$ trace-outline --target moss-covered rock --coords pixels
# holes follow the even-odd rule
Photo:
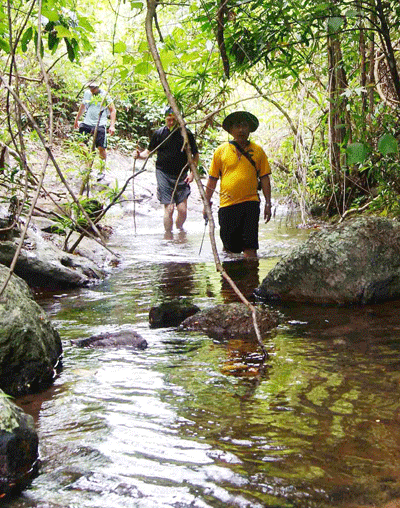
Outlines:
[[[364,304],[400,298],[400,222],[379,217],[369,217],[356,219],[312,234],[304,243],[296,248],[285,257],[269,272],[256,292],[259,297],[265,300],[295,301],[313,303],[336,304]]]
[[[200,331],[212,338],[219,339],[229,339],[233,338],[252,339],[257,337],[254,328],[252,312],[244,303],[230,303],[228,304],[220,304],[197,313],[184,320],[180,326],[180,329],[188,331]],[[261,335],[262,335],[278,325],[278,320],[276,316],[268,310],[263,308],[256,308],[257,322]]]
[[[4,393],[0,391],[0,502],[6,500],[15,493],[25,488],[37,471],[38,459],[38,437],[34,425],[33,418],[27,415],[7,398]]]
[[[45,313],[33,299],[29,288],[25,282],[17,276],[13,275],[7,286],[5,291],[0,300],[0,388],[10,395],[17,396],[38,391],[45,388],[51,384],[58,369],[61,365],[62,345],[58,332],[54,329]],[[2,285],[8,273],[8,268],[0,266],[0,285]]]

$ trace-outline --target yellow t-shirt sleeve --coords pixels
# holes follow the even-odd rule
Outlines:
[[[271,173],[271,171],[267,156],[262,148],[257,146],[257,154],[256,163],[258,171],[258,176],[261,177],[267,175]],[[258,165],[257,163],[257,158],[259,161]]]
[[[214,153],[211,163],[209,172],[209,176],[219,179],[221,175],[222,165],[221,154],[221,150],[222,146],[219,146]]]

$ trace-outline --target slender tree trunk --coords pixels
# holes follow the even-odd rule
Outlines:
[[[332,32],[329,26],[327,35],[328,61],[328,89],[329,111],[329,152],[332,180],[332,191],[338,213],[342,214],[345,208],[346,198],[346,181],[342,159],[343,155],[342,148],[345,141],[351,142],[351,126],[349,114],[346,107],[347,101],[344,93],[348,87],[346,74],[344,69],[340,38],[337,31]]]
[[[329,134],[330,156],[330,162],[331,168],[335,177],[335,183],[341,182],[341,146],[344,140],[345,131],[344,126],[344,109],[343,98],[341,94],[344,88],[343,78],[342,74],[340,42],[336,36],[328,35],[328,87],[329,109]]]
[[[383,7],[382,0],[376,0],[377,13],[378,21],[380,25],[380,34],[382,38],[384,45],[385,51],[385,55],[389,69],[392,81],[396,96],[396,100],[400,102],[400,79],[391,39],[389,26],[387,20]]]
[[[228,0],[220,0],[220,4],[217,15],[217,40],[223,64],[225,76],[229,79],[230,73],[230,69],[229,60],[226,52],[224,36],[224,24],[226,9],[226,5]]]
[[[362,107],[363,117],[366,114],[368,107],[367,84],[367,69],[366,46],[364,28],[365,30],[364,23],[362,16],[360,14],[359,31],[359,41],[360,63],[360,85],[363,89],[361,97],[362,101]],[[361,6],[359,3],[357,7],[359,13],[361,13]]]
[[[374,112],[374,108],[375,100],[374,102],[375,86],[375,54],[376,48],[375,39],[375,35],[373,30],[370,31],[369,53],[369,68],[367,85],[368,93],[368,123],[371,123],[371,118]],[[374,14],[369,24],[376,25],[376,18]]]

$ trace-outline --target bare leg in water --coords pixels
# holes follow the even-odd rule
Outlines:
[[[164,205],[164,216],[163,220],[165,232],[168,234],[172,234],[173,220],[174,204],[167,204],[169,205]]]
[[[187,199],[185,199],[185,200],[177,205],[177,212],[176,225],[177,229],[181,230],[183,229],[183,225],[186,220],[187,216]]]

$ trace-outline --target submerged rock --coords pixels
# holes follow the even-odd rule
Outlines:
[[[243,303],[231,303],[217,305],[211,308],[201,311],[194,315],[184,320],[179,329],[190,331],[200,331],[213,338],[219,339],[240,338],[256,338],[254,327],[252,314],[249,308]],[[266,309],[262,308],[256,308],[257,321],[261,336],[278,325],[278,320],[276,316]]]
[[[36,392],[50,386],[57,372],[61,367],[62,344],[58,332],[54,329],[45,313],[33,299],[30,289],[24,281],[13,274],[0,301],[0,388],[10,395],[15,396]],[[8,269],[0,265],[0,286],[8,274]]]
[[[370,217],[356,219],[313,234],[303,243],[286,256],[269,272],[256,292],[257,296],[264,300],[295,301],[313,303],[340,304],[362,304],[380,302],[400,297],[400,222],[378,217]]]
[[[12,495],[17,493],[26,487],[37,472],[38,458],[38,437],[34,427],[34,422],[32,417],[23,413],[23,411],[14,404],[0,390],[0,503],[5,501]]]
[[[140,349],[146,349],[148,345],[146,340],[137,333],[138,332],[127,330],[123,330],[115,332],[107,332],[92,336],[88,338],[73,340],[70,342],[74,345],[85,348],[103,348],[126,347],[130,347]]]
[[[195,314],[200,311],[199,307],[184,300],[177,299],[167,302],[165,302],[157,306],[151,307],[149,314],[149,322],[151,328],[156,328],[178,326],[187,318]]]

